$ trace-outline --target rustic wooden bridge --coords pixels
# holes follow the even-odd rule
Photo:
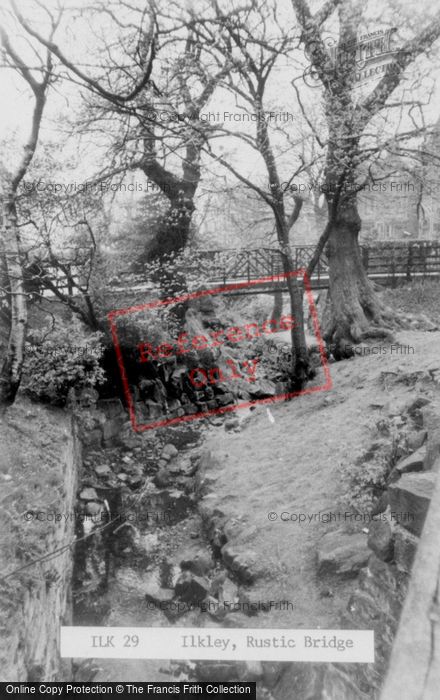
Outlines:
[[[183,272],[200,279],[204,286],[213,287],[243,282],[256,282],[250,287],[245,286],[234,291],[235,294],[258,293],[270,293],[278,290],[286,291],[281,254],[277,248],[258,248],[256,249],[195,251],[192,261]],[[361,246],[362,259],[369,278],[382,285],[395,286],[401,282],[422,278],[440,277],[440,241],[420,241],[405,242],[385,242]],[[146,266],[144,273],[122,277],[110,281],[108,285],[109,292],[146,291],[154,288]],[[70,267],[70,281],[58,270],[53,270],[47,265],[45,273],[56,287],[71,295],[79,294],[71,280],[79,280],[79,270]],[[329,269],[326,254],[322,253],[311,277],[311,285],[313,289],[323,289],[329,286]],[[295,269],[307,268],[315,249],[314,245],[292,247]],[[53,291],[48,290],[43,295],[53,297]],[[269,278],[263,283],[256,283],[263,278]]]
[[[381,244],[371,246],[361,246],[363,264],[369,277],[380,284],[395,285],[401,280],[406,281],[421,277],[440,276],[440,242],[424,241]],[[259,249],[234,251],[207,251],[200,254],[198,270],[202,272],[204,259],[212,266],[207,270],[209,282],[226,284],[238,281],[250,281],[279,275],[284,272],[280,250],[268,248]],[[319,289],[329,287],[329,270],[327,256],[322,253],[311,277],[312,288]],[[307,268],[315,250],[315,246],[299,246],[293,248],[295,269]],[[274,288],[286,286],[284,280],[275,280],[265,283],[269,287]]]

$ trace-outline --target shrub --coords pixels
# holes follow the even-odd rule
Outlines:
[[[68,326],[32,331],[26,344],[26,354],[23,384],[23,389],[31,398],[57,405],[65,405],[70,388],[81,389],[103,383],[105,379],[104,371],[100,365],[100,361],[104,348],[102,344],[103,334],[98,332],[85,336],[78,324],[72,321]]]
[[[363,513],[371,511],[375,501],[383,492],[386,488],[389,475],[402,453],[405,443],[405,433],[394,429],[391,439],[391,444],[379,442],[374,443],[370,448],[352,464],[351,462],[340,466],[340,470],[343,501],[359,513]]]

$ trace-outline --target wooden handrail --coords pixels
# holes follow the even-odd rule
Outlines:
[[[417,276],[440,276],[440,241],[399,241],[397,242],[379,242],[373,245],[361,245],[361,254],[364,266],[369,276],[382,281],[401,278],[409,280]],[[207,275],[211,282],[222,281],[225,285],[230,281],[243,279],[249,281],[263,277],[272,277],[283,269],[281,254],[278,248],[231,249],[218,250],[194,251],[194,264],[191,268],[203,273],[203,261],[215,262],[215,269],[209,273],[209,267],[206,268]],[[294,246],[292,251],[298,268],[305,267],[316,249],[314,245]],[[328,277],[328,263],[324,252],[320,257],[312,276],[312,281],[319,284]],[[57,280],[60,289],[68,288],[67,279],[59,276],[59,271],[46,264],[47,274]],[[144,280],[148,281],[148,267],[144,274]]]

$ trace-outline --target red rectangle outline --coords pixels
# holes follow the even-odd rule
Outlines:
[[[298,270],[244,282],[229,284],[217,288],[190,293],[162,300],[157,300],[139,305],[113,311],[107,314],[126,400],[132,425],[135,432],[142,432],[146,430],[163,427],[212,415],[217,415],[235,411],[241,408],[248,408],[257,404],[270,404],[278,401],[290,399],[295,397],[332,389],[333,386],[323,340],[320,331],[317,312],[313,297],[310,280],[304,267]],[[275,396],[212,409],[194,414],[165,419],[147,424],[138,424],[133,399],[129,387],[115,322],[115,318],[147,309],[183,302],[209,295],[238,290],[271,282],[281,281],[290,276],[299,276],[303,276],[303,282],[315,334],[326,381],[322,386],[308,388]]]

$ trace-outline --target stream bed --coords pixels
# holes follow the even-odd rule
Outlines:
[[[239,607],[244,595],[239,584],[221,561],[219,547],[207,541],[197,507],[195,482],[206,430],[223,429],[222,419],[217,425],[200,426],[195,430],[187,425],[159,436],[150,434],[132,435],[121,445],[97,449],[85,449],[78,499],[77,538],[73,587],[73,625],[141,627],[196,627],[253,626],[241,612],[225,610],[224,601]],[[76,681],[154,681],[209,680],[214,681],[257,680],[246,663],[210,661],[203,662],[139,659],[77,659],[74,663]],[[270,694],[261,687],[261,697],[270,698]]]

